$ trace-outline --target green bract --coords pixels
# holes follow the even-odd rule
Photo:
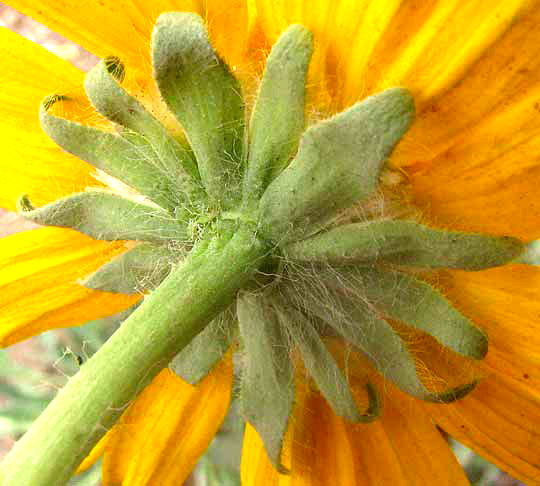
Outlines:
[[[257,429],[274,464],[281,467],[281,448],[295,401],[295,380],[308,375],[337,414],[352,422],[368,422],[379,417],[379,394],[372,383],[361,384],[369,399],[367,410],[358,409],[346,370],[341,368],[327,346],[328,339],[339,339],[367,357],[385,378],[416,398],[443,403],[458,399],[474,388],[475,381],[447,390],[434,390],[419,377],[415,356],[390,321],[396,321],[426,333],[457,354],[479,360],[487,353],[488,337],[422,276],[438,268],[457,268],[470,271],[502,265],[520,257],[525,245],[513,238],[445,231],[383,213],[376,219],[363,217],[362,206],[379,195],[379,178],[390,154],[413,121],[415,109],[411,93],[399,86],[379,93],[305,129],[305,86],[313,39],[305,28],[296,24],[284,31],[270,53],[253,109],[244,104],[240,84],[212,47],[202,19],[193,14],[169,13],[161,15],[154,30],[152,52],[155,81],[164,101],[183,128],[189,145],[172,134],[134,97],[121,87],[125,69],[117,58],[107,58],[88,73],[84,87],[95,109],[112,122],[109,131],[72,122],[54,114],[56,104],[70,102],[58,94],[45,99],[40,113],[43,130],[62,147],[131,187],[130,196],[94,188],[34,209],[26,196],[19,201],[23,216],[40,224],[72,228],[100,240],[136,240],[134,245],[81,282],[89,288],[129,294],[146,293],[142,304],[121,327],[148,325],[149,346],[156,346],[159,335],[168,340],[154,374],[165,364],[190,383],[197,384],[233,345],[242,356],[236,360],[242,409],[246,419]],[[164,321],[168,331],[153,332]],[[164,337],[176,331],[181,337]]]
[[[173,169],[167,166],[170,161],[163,161],[162,156],[168,153],[161,146],[156,149],[144,133],[122,130],[118,133],[106,132],[95,127],[87,126],[50,114],[49,110],[57,101],[65,101],[65,98],[54,96],[45,99],[40,110],[41,126],[48,135],[65,150],[120,180],[166,209],[173,209],[192,197],[192,193],[200,193],[197,180],[185,176],[183,165],[191,165],[191,153],[187,150],[178,150]],[[169,136],[164,141],[170,149]],[[131,103],[127,103],[125,110],[129,112]],[[92,70],[87,76],[93,76]],[[116,114],[113,121],[119,118]]]
[[[345,375],[336,363],[333,357],[327,348],[315,326],[304,314],[297,310],[291,308],[281,299],[274,297],[273,310],[282,326],[288,331],[294,343],[298,348],[305,366],[313,379],[332,407],[336,414],[343,417],[352,422],[368,422],[377,418],[379,410],[379,402],[377,394],[373,386],[368,383],[367,388],[370,402],[366,413],[360,413],[351,392]]]
[[[180,246],[176,247],[168,244],[157,245],[152,243],[141,243],[135,247],[116,257],[85,279],[81,284],[91,289],[127,294],[134,294],[155,289],[165,278],[169,273],[172,267],[184,257],[186,252]]]
[[[194,385],[200,382],[222,358],[238,334],[237,325],[236,313],[234,309],[229,309],[220,314],[205,327],[169,364],[169,368],[186,381]]]
[[[380,171],[394,147],[409,127],[414,117],[414,103],[408,91],[401,88],[393,88],[366,99],[343,112],[308,128],[302,136],[298,152],[287,168],[267,188],[260,201],[261,220],[263,233],[273,241],[285,242],[300,239],[322,230],[340,211],[358,202],[366,199],[376,191]]]
[[[39,224],[72,228],[99,240],[122,240],[127,239],[159,242],[164,241],[184,241],[187,237],[185,223],[175,217],[169,212],[159,206],[146,202],[141,202],[104,190],[92,189],[85,192],[76,194],[55,201],[45,206],[35,209],[29,209],[29,199],[24,197],[24,203],[19,205],[23,208],[22,216]]]
[[[152,55],[155,79],[162,97],[184,129],[197,160],[199,173],[207,194],[213,204],[226,207],[239,200],[238,185],[241,175],[243,152],[244,110],[240,84],[232,75],[227,66],[213,50],[202,19],[195,14],[169,13],[160,16],[154,29]]]
[[[294,373],[288,350],[286,333],[275,314],[265,301],[264,295],[260,293],[250,294],[241,294],[237,301],[237,311],[240,324],[240,331],[246,351],[245,364],[242,371],[241,392],[242,410],[248,420],[257,430],[263,439],[268,456],[283,473],[284,469],[280,461],[281,448],[294,403]]]
[[[285,31],[272,50],[268,58],[264,75],[250,121],[248,162],[244,179],[244,201],[247,205],[256,204],[267,186],[288,164],[297,146],[304,128],[305,81],[308,67],[312,52],[312,35],[308,30],[298,24]]]
[[[523,245],[518,239],[507,237],[498,237],[481,234],[471,234],[430,228],[409,220],[376,220],[353,224],[343,225],[318,234],[312,237],[285,247],[284,252],[288,258],[304,261],[326,262],[336,264],[361,264],[371,261],[378,261],[400,265],[433,268],[455,268],[469,270],[479,270],[504,264],[520,255],[523,250]]]

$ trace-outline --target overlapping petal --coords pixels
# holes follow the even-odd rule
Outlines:
[[[314,391],[307,391],[298,402],[293,420],[287,435],[284,463],[291,468],[291,475],[279,475],[271,466],[265,455],[262,444],[254,429],[248,426],[245,434],[242,464],[242,486],[253,486],[261,484],[273,486],[323,486],[334,484],[349,486],[394,484],[399,485],[467,485],[468,481],[444,439],[426,414],[418,414],[415,400],[393,390],[385,402],[382,419],[368,424],[351,424],[336,416],[321,396]]]
[[[540,484],[540,455],[537,445],[540,439],[537,426],[540,407],[540,343],[538,329],[538,317],[540,313],[540,303],[537,298],[540,287],[540,268],[524,265],[509,265],[503,267],[477,272],[450,271],[443,275],[441,281],[452,301],[488,333],[490,340],[488,356],[477,365],[483,378],[477,388],[469,397],[444,407],[425,405],[436,422],[455,438],[468,445],[506,471],[530,484]]]
[[[521,265],[516,264],[477,272],[450,271],[441,279],[446,291],[456,306],[488,332],[490,343],[489,352],[482,365],[488,375],[494,373],[511,378],[533,393],[540,389],[540,335],[538,331],[540,311],[540,301],[538,297],[540,290],[540,267]]]
[[[540,20],[540,2],[534,1],[532,7],[516,18],[509,27],[479,58],[467,71],[459,83],[435,99],[418,112],[416,122],[393,154],[393,163],[400,166],[413,165],[424,166],[452,147],[456,146],[461,139],[471,135],[470,130],[479,124],[491,123],[502,113],[506,113],[511,107],[529,99],[534,103],[534,93],[540,85],[540,60],[538,56],[538,46],[540,42],[540,32],[537,27]],[[511,124],[506,124],[506,131],[510,133],[517,132],[522,126],[515,127]],[[437,162],[444,164],[446,159],[440,157]],[[535,112],[529,112],[530,117]]]
[[[0,159],[0,167],[2,171],[2,190],[0,194],[0,206],[13,210],[20,194],[27,193],[38,204],[44,204],[64,195],[81,190],[90,185],[98,185],[91,175],[92,167],[80,160],[64,152],[49,139],[41,130],[38,114],[40,104],[45,96],[54,93],[71,94],[82,90],[82,73],[67,62],[61,60],[41,47],[1,27],[0,32],[0,64],[2,88],[0,92],[0,139],[2,146],[2,155]]]
[[[240,62],[245,54],[247,38],[248,22],[246,2],[238,0],[228,0],[216,2],[208,0],[154,0],[150,2],[131,0],[125,0],[114,2],[105,2],[98,0],[86,0],[82,3],[76,0],[63,0],[51,2],[44,0],[13,0],[8,3],[18,10],[41,22],[102,58],[111,55],[117,55],[132,68],[140,68],[149,73],[150,45],[151,34],[157,18],[162,12],[175,11],[195,12],[207,19],[208,26],[218,49],[230,65],[234,66]]]
[[[478,231],[515,235],[527,239],[537,238],[540,233],[540,207],[535,192],[540,181],[539,154],[540,133],[537,122],[540,106],[540,60],[538,55],[540,10],[539,2],[527,2],[523,15],[516,16],[507,30],[481,55],[476,63],[469,68],[460,82],[427,105],[418,115],[417,121],[397,148],[392,160],[395,165],[410,166],[411,177],[417,202],[438,222]]]
[[[390,85],[404,85],[413,92],[419,111],[431,100],[455,86],[465,77],[469,68],[522,16],[526,14],[533,2],[529,0],[475,0],[464,3],[458,0],[418,2],[401,1],[397,9],[394,2],[382,2],[391,4],[387,15],[392,15],[392,20],[380,30],[373,20],[363,27],[367,31],[381,31],[382,36],[367,61],[358,63],[353,57],[347,63],[347,76],[343,96],[352,98],[363,83],[369,93]],[[373,16],[378,21],[385,14]],[[360,50],[360,44],[355,42],[355,47]],[[367,79],[362,82],[359,77]],[[361,36],[369,35],[365,32]]]
[[[518,101],[487,115],[481,122],[471,127],[449,148],[434,158],[423,168],[410,167],[412,185],[416,201],[437,222],[468,230],[497,234],[508,234],[530,240],[540,237],[540,200],[537,196],[537,189],[540,182],[540,128],[538,122],[540,115],[540,81],[536,87]]]
[[[12,7],[39,21],[100,57],[105,57],[113,54],[132,61],[145,59],[148,64],[150,35],[157,16],[163,11],[180,10],[201,12],[202,2],[197,0],[155,0],[151,2],[124,0],[113,2],[94,0],[79,1],[75,0],[62,0],[51,2],[44,0],[15,0],[8,2]]]
[[[96,241],[74,231],[56,228],[43,228],[12,235],[0,239],[0,266],[3,270],[0,274],[0,345],[4,347],[50,329],[79,325],[87,321],[112,315],[134,304],[141,296],[127,296],[90,290],[77,284],[77,280],[87,275],[124,249],[122,242],[111,243]]]
[[[199,457],[206,449],[219,428],[227,412],[230,403],[232,380],[232,366],[230,353],[200,384],[195,387],[185,382],[168,369],[162,370],[129,407],[119,421],[96,447],[96,454],[91,454],[90,461],[104,449],[103,472],[104,484],[128,484],[132,486],[144,486],[154,484],[162,486],[176,486],[182,484],[190,473]]]
[[[522,18],[536,2],[531,0],[496,1],[476,0],[465,3],[455,0],[415,2],[408,0],[388,0],[376,2],[343,0],[339,2],[328,0],[290,2],[269,0],[256,0],[257,10],[267,37],[272,43],[288,23],[301,22],[314,31],[326,62],[316,65],[323,72],[316,79],[324,78],[332,88],[336,109],[349,105],[360,98],[390,86],[405,86],[412,90],[420,110],[428,102],[459,83],[473,64],[514,24]]]
[[[531,485],[540,485],[540,457],[538,424],[540,420],[540,398],[537,392],[533,394],[503,376],[494,375],[483,380],[472,394],[459,401],[447,406],[424,405],[437,424],[451,435],[512,475]]]

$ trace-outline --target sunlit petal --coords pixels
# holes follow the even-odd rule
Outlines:
[[[3,270],[0,274],[0,345],[4,347],[50,329],[80,325],[87,321],[112,315],[134,304],[141,296],[127,296],[90,290],[77,284],[77,280],[85,276],[123,250],[122,242],[109,243],[93,240],[74,231],[56,228],[43,228],[13,235],[0,239],[0,266]]]
[[[81,190],[90,185],[100,185],[89,175],[93,168],[84,162],[64,152],[49,139],[41,130],[38,114],[40,104],[45,96],[54,93],[70,94],[82,92],[82,73],[67,62],[61,60],[41,47],[4,28],[0,28],[0,61],[2,88],[0,92],[0,129],[2,145],[2,155],[0,162],[2,173],[2,190],[0,194],[0,206],[9,209],[15,209],[16,201],[21,194],[26,193],[38,204],[45,203],[67,194]]]
[[[182,484],[190,473],[200,455],[205,451],[221,424],[229,407],[232,382],[232,367],[230,353],[200,384],[195,387],[185,382],[168,369],[163,370],[130,406],[113,429],[107,442],[103,466],[104,484],[128,484],[132,486],[144,486],[152,484],[163,486],[176,486]]]
[[[242,478],[244,486],[263,484],[286,486],[325,486],[329,484],[337,484],[345,486],[377,486],[385,484],[406,485],[465,485],[469,484],[459,464],[451,452],[447,443],[427,416],[417,413],[415,400],[394,390],[385,402],[381,420],[366,424],[350,424],[335,415],[320,395],[310,392],[299,405],[287,436],[284,463],[292,468],[290,475],[278,475],[272,468],[264,453],[262,443],[254,430],[248,427],[245,434],[242,464]]]
[[[480,383],[475,391],[460,401],[444,407],[425,405],[428,412],[439,425],[452,436],[511,474],[529,484],[540,484],[540,451],[537,445],[540,439],[538,424],[540,420],[540,398],[537,393],[533,394],[502,376],[493,375]]]

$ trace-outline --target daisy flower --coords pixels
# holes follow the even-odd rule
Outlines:
[[[108,342],[80,369],[0,465],[1,486],[61,484],[103,455],[103,482],[107,485],[181,485],[221,425],[235,389],[246,424],[241,467],[242,485],[303,485],[468,484],[438,427],[528,484],[540,484],[538,298],[540,271],[533,264],[540,234],[539,163],[540,69],[540,2],[535,0],[493,1],[304,1],[100,0],[47,2],[14,0],[7,2],[96,54],[102,60],[86,74],[7,30],[0,31],[3,63],[0,124],[4,143],[1,205],[45,227],[1,239],[0,342],[4,347],[49,329],[76,325],[128,309],[131,314]]]

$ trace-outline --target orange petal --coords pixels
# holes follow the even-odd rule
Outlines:
[[[466,75],[469,69],[513,24],[526,15],[534,0],[475,0],[464,3],[459,0],[431,1],[421,3],[402,0],[384,0],[373,2],[366,0],[340,0],[294,1],[256,0],[257,12],[266,35],[272,42],[286,25],[296,22],[303,23],[315,33],[317,46],[321,53],[315,69],[321,73],[312,79],[325,81],[331,88],[337,108],[343,108],[363,97],[390,86],[405,86],[412,91],[419,106],[423,106],[430,100],[458,84]]]
[[[234,72],[237,66],[243,64],[247,55],[248,29],[248,9],[246,1],[242,0],[212,1],[206,0],[203,5],[204,10],[203,14],[206,20],[213,46],[225,60]]]
[[[354,82],[347,85],[345,96],[354,96],[354,90],[349,89],[364,84],[370,93],[389,86],[405,86],[413,92],[417,106],[422,110],[428,101],[444,93],[468,77],[468,71],[517,21],[527,15],[535,0],[473,0],[465,3],[459,0],[417,2],[396,1],[382,2],[390,4],[388,15],[394,14],[392,21],[383,25],[380,41],[367,62],[351,63],[347,66],[347,74]],[[377,30],[378,23],[372,22],[372,30]]]
[[[540,323],[538,317],[540,313],[540,268],[535,266],[521,265],[516,264],[477,272],[448,271],[441,281],[450,300],[470,318],[487,332],[489,339],[489,352],[481,366],[488,374],[496,372],[514,380],[532,393],[540,389]]]
[[[532,484],[540,484],[540,451],[534,444],[539,443],[538,427],[540,404],[540,326],[537,319],[540,314],[540,302],[537,297],[540,287],[540,268],[526,265],[510,265],[479,272],[449,271],[441,281],[455,305],[486,330],[490,339],[490,348],[485,360],[478,364],[486,377],[469,397],[448,407],[429,407],[429,411],[437,422],[452,435],[513,475]]]
[[[485,118],[481,123],[468,129],[454,145],[429,162],[425,168],[411,168],[411,180],[416,203],[427,210],[428,214],[438,222],[467,230],[490,233],[512,235],[528,240],[540,237],[540,203],[537,192],[540,181],[540,131],[537,126],[540,113],[540,82],[536,90],[516,103]]]
[[[540,398],[537,393],[532,394],[508,380],[503,376],[493,375],[480,383],[475,391],[463,399],[450,405],[425,405],[427,411],[439,425],[451,435],[515,477],[531,485],[540,485],[540,434],[537,427],[540,422]]]
[[[77,284],[77,280],[89,274],[123,250],[122,242],[109,243],[95,240],[70,230],[55,228],[43,228],[12,235],[0,239],[0,266],[3,270],[0,274],[0,346],[7,346],[50,329],[78,325],[87,321],[112,315],[134,304],[141,296],[127,296],[90,290]]]
[[[468,485],[466,477],[446,442],[429,419],[416,408],[417,402],[395,391],[386,402],[381,419],[372,423],[353,425],[334,415],[322,397],[312,392],[298,405],[286,442],[285,463],[291,467],[291,475],[278,475],[264,454],[263,446],[255,431],[248,427],[245,435],[242,462],[242,480],[244,486],[263,484],[286,486],[325,486],[329,484],[348,486],[395,484],[400,485]]]
[[[296,23],[301,23],[314,33],[314,50],[308,74],[308,98],[317,105],[319,109],[329,108],[331,90],[335,88],[333,84],[333,76],[327,71],[328,53],[331,43],[336,39],[333,35],[332,29],[337,13],[339,2],[324,0],[309,1],[263,0],[254,0],[257,22],[265,36],[268,45],[274,44],[281,33],[290,25]]]
[[[364,468],[368,471],[371,482],[366,484],[393,484],[394,471],[402,471],[396,475],[405,479],[404,484],[426,485],[468,485],[469,483],[462,469],[450,449],[448,444],[430,420],[422,413],[418,406],[418,402],[396,391],[389,394],[385,402],[382,419],[374,424],[374,428],[364,428],[360,425],[351,428],[348,437],[352,444],[362,444],[356,450],[355,456],[361,460],[356,463],[360,471]],[[387,459],[379,460],[374,453],[380,447],[386,450]]]
[[[206,449],[218,430],[229,408],[232,383],[232,362],[230,352],[196,388],[185,382],[168,369],[162,370],[130,406],[113,429],[107,442],[103,465],[103,484],[128,484],[132,486],[144,486],[152,484],[163,486],[176,486],[182,484],[190,473],[199,457]]]
[[[2,171],[2,191],[0,195],[0,205],[8,209],[15,209],[15,204],[20,194],[27,193],[38,206],[70,193],[79,191],[90,185],[98,185],[90,175],[93,168],[89,165],[64,152],[49,139],[41,130],[38,114],[41,101],[49,94],[58,93],[71,95],[82,90],[82,73],[67,62],[61,60],[41,47],[4,28],[0,28],[0,67],[2,71],[2,89],[0,93],[0,128],[2,147],[2,157],[0,163]]]
[[[533,7],[514,17],[506,32],[497,38],[468,71],[461,81],[420,110],[415,123],[396,149],[392,157],[392,163],[397,166],[409,166],[417,202],[438,222],[476,231],[515,235],[528,239],[536,238],[540,233],[540,204],[535,196],[540,177],[538,148],[540,141],[537,121],[540,107],[540,63],[537,55],[540,33],[537,27],[540,20],[540,5],[536,0]]]
[[[467,135],[472,127],[494,119],[514,105],[531,97],[532,92],[537,91],[540,83],[540,61],[537,54],[537,48],[540,42],[540,32],[537,27],[540,21],[540,3],[535,0],[533,8],[514,18],[507,31],[490,46],[467,72],[460,82],[417,113],[417,120],[400,145],[394,152],[392,160],[395,165],[425,164],[457,144],[462,137]],[[512,126],[506,126],[507,130],[515,131]],[[444,163],[446,159],[440,158],[437,162]]]

